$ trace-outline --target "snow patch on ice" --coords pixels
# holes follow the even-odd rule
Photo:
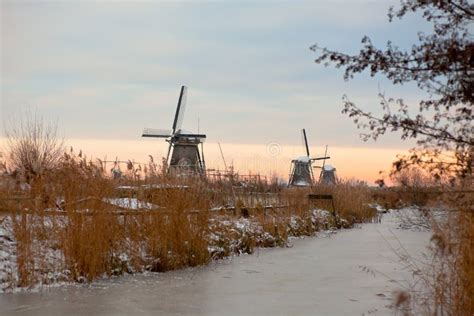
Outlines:
[[[445,209],[421,208],[417,206],[412,206],[390,211],[394,214],[392,221],[396,221],[397,227],[401,229],[405,229],[413,231],[431,231],[431,226],[432,221],[434,218],[437,222],[441,222],[446,219],[447,215],[447,210]]]

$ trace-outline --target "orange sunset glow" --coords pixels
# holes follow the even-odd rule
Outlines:
[[[287,181],[291,160],[304,154],[304,148],[300,145],[281,145],[275,141],[267,144],[247,144],[221,143],[221,147],[228,166],[233,166],[235,171],[241,174],[256,173],[269,177],[275,175]],[[352,178],[366,181],[371,184],[380,177],[379,171],[386,171],[391,168],[391,163],[402,151],[398,149],[368,148],[328,147],[328,154],[331,158],[325,162],[335,167],[338,177],[347,179]],[[68,148],[72,146],[75,152],[81,150],[90,158],[112,161],[117,158],[122,161],[131,160],[138,163],[148,163],[149,155],[153,156],[156,162],[161,162],[161,157],[165,157],[168,144],[162,140],[145,140],[137,137],[137,140],[74,139],[68,139],[64,141]],[[217,143],[204,143],[206,165],[208,169],[215,169],[224,170],[224,164]],[[314,146],[310,148],[312,156],[322,156],[324,152],[324,146]],[[315,170],[316,178],[319,172]]]

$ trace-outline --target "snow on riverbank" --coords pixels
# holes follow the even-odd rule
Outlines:
[[[383,216],[381,223],[362,224],[355,229],[342,230],[329,238],[312,238],[296,239],[292,241],[293,247],[289,248],[259,249],[256,255],[232,257],[203,266],[161,273],[141,273],[115,278],[100,279],[88,285],[77,285],[39,293],[20,293],[16,295],[0,295],[0,314],[16,313],[19,309],[26,314],[38,316],[56,314],[81,315],[90,314],[137,315],[161,314],[170,315],[375,315],[393,315],[394,311],[390,307],[392,294],[414,277],[397,255],[397,245],[402,246],[416,261],[429,243],[430,233],[401,229],[394,211]],[[248,227],[251,223],[241,220],[239,224],[228,224],[233,227]]]
[[[12,222],[10,216],[6,216],[0,219],[0,293],[3,292],[8,291],[13,289],[17,283],[18,279],[17,274],[17,267],[16,244],[13,233]]]
[[[244,253],[253,253],[255,247],[274,247],[287,245],[288,237],[311,236],[320,234],[326,236],[336,232],[338,227],[347,227],[347,222],[343,219],[334,216],[326,210],[316,209],[310,212],[308,217],[304,218],[293,215],[288,218],[272,217],[274,222],[267,227],[263,227],[261,222],[253,218],[238,218],[226,216],[218,216],[211,218],[209,223],[208,246],[208,251],[212,259],[218,259]],[[37,289],[79,280],[72,280],[70,271],[66,267],[64,255],[54,241],[46,238],[42,240],[33,240],[30,246],[34,259],[34,271],[35,285],[27,289]],[[16,292],[26,289],[18,287],[19,280],[17,259],[18,255],[17,245],[13,230],[13,222],[11,216],[4,216],[0,221],[0,292]],[[125,253],[114,254],[120,261],[121,271],[112,271],[113,274],[120,274],[124,272],[139,272],[147,269],[147,265],[137,270],[132,269],[130,262],[132,255]],[[141,261],[146,262],[150,260],[143,250]],[[47,229],[51,224],[47,217],[42,224]],[[397,211],[397,214],[401,212],[415,214],[413,210]],[[402,224],[400,228],[406,228]]]
[[[60,249],[55,245],[50,243],[49,239],[41,240],[33,239],[29,248],[22,250],[30,252],[35,259],[35,262],[24,262],[23,265],[31,265],[34,272],[31,276],[34,280],[34,285],[24,288],[19,286],[19,280],[18,243],[15,237],[14,230],[14,224],[11,216],[4,216],[0,221],[0,293],[5,292],[17,292],[27,290],[35,291],[45,287],[57,286],[63,284],[70,283],[69,277],[70,273],[65,267],[65,260],[64,255]],[[46,218],[43,222],[45,229],[51,228],[51,222]]]
[[[270,221],[266,221],[268,227],[263,227],[261,222],[255,218],[237,218],[233,216],[215,216],[209,219],[209,231],[207,239],[209,256],[214,260],[244,253],[253,253],[255,248],[285,246],[288,237],[293,236],[313,235],[319,231],[331,231],[336,229],[334,216],[328,211],[316,209],[310,212],[310,217],[309,221],[298,216],[282,217],[270,216]],[[8,215],[3,218],[0,227],[0,292],[14,292],[44,288],[67,282],[84,281],[83,277],[74,281],[71,277],[71,273],[67,268],[64,255],[53,235],[47,233],[54,225],[49,217],[42,218],[28,214],[28,225],[34,225],[41,228],[47,234],[39,238],[31,236],[32,239],[26,250],[33,259],[28,267],[28,271],[33,271],[31,276],[33,285],[27,288],[19,287],[20,280],[17,261],[18,251],[14,233],[12,217]],[[156,258],[151,258],[145,249],[140,250],[138,256],[143,266],[134,269],[131,263],[134,254],[127,253],[126,249],[133,248],[124,246],[124,252],[115,253],[113,257],[120,261],[115,269],[111,273],[116,274],[140,272],[151,268],[150,263]],[[67,217],[59,216],[54,219],[55,225],[67,226]]]

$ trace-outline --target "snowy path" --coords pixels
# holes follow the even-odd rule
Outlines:
[[[382,224],[366,224],[359,228],[342,231],[330,237],[309,238],[301,240],[294,240],[292,248],[258,250],[255,254],[242,256],[213,263],[209,266],[165,273],[148,273],[144,275],[126,276],[110,280],[99,281],[89,286],[72,286],[48,290],[38,293],[0,294],[0,315],[18,314],[45,315],[120,315],[151,314],[200,315],[392,315],[392,311],[386,307],[390,302],[391,292],[399,287],[394,280],[403,282],[409,278],[410,273],[404,270],[396,255],[387,244],[398,245],[397,238],[411,254],[420,255],[428,243],[429,233],[394,229],[396,224],[392,216],[388,215],[383,219]],[[374,275],[362,271],[362,266],[384,273]]]

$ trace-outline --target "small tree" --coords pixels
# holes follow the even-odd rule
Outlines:
[[[7,151],[9,154],[8,161],[11,171],[20,175],[24,181],[30,183],[48,171],[54,170],[57,166],[64,152],[65,152],[63,142],[57,138],[57,128],[56,124],[45,124],[42,118],[36,114],[27,113],[25,116],[16,122],[12,123],[7,127],[5,132],[7,139]]]
[[[433,24],[434,32],[429,35],[419,32],[418,43],[413,45],[410,50],[401,50],[389,40],[385,49],[377,49],[366,35],[362,40],[363,47],[357,56],[334,51],[314,45],[310,49],[319,54],[315,62],[326,66],[333,64],[337,68],[345,68],[344,79],[348,80],[367,69],[372,76],[379,74],[386,76],[393,84],[401,84],[414,81],[421,90],[428,92],[429,98],[423,100],[416,106],[407,104],[403,99],[386,98],[384,94],[378,94],[384,115],[378,116],[364,110],[349,100],[347,96],[343,97],[344,106],[342,113],[347,114],[365,132],[361,135],[364,140],[377,138],[389,131],[401,131],[401,139],[416,139],[417,145],[408,156],[400,156],[393,166],[393,173],[414,165],[421,166],[437,177],[448,173],[463,177],[471,173],[469,159],[470,146],[474,146],[473,104],[474,96],[474,45],[470,31],[474,18],[474,5],[465,0],[432,1],[402,0],[398,11],[391,7],[388,14],[390,23],[394,18],[402,18],[409,12],[421,11],[424,19]],[[446,158],[446,152],[454,153],[454,159]]]

